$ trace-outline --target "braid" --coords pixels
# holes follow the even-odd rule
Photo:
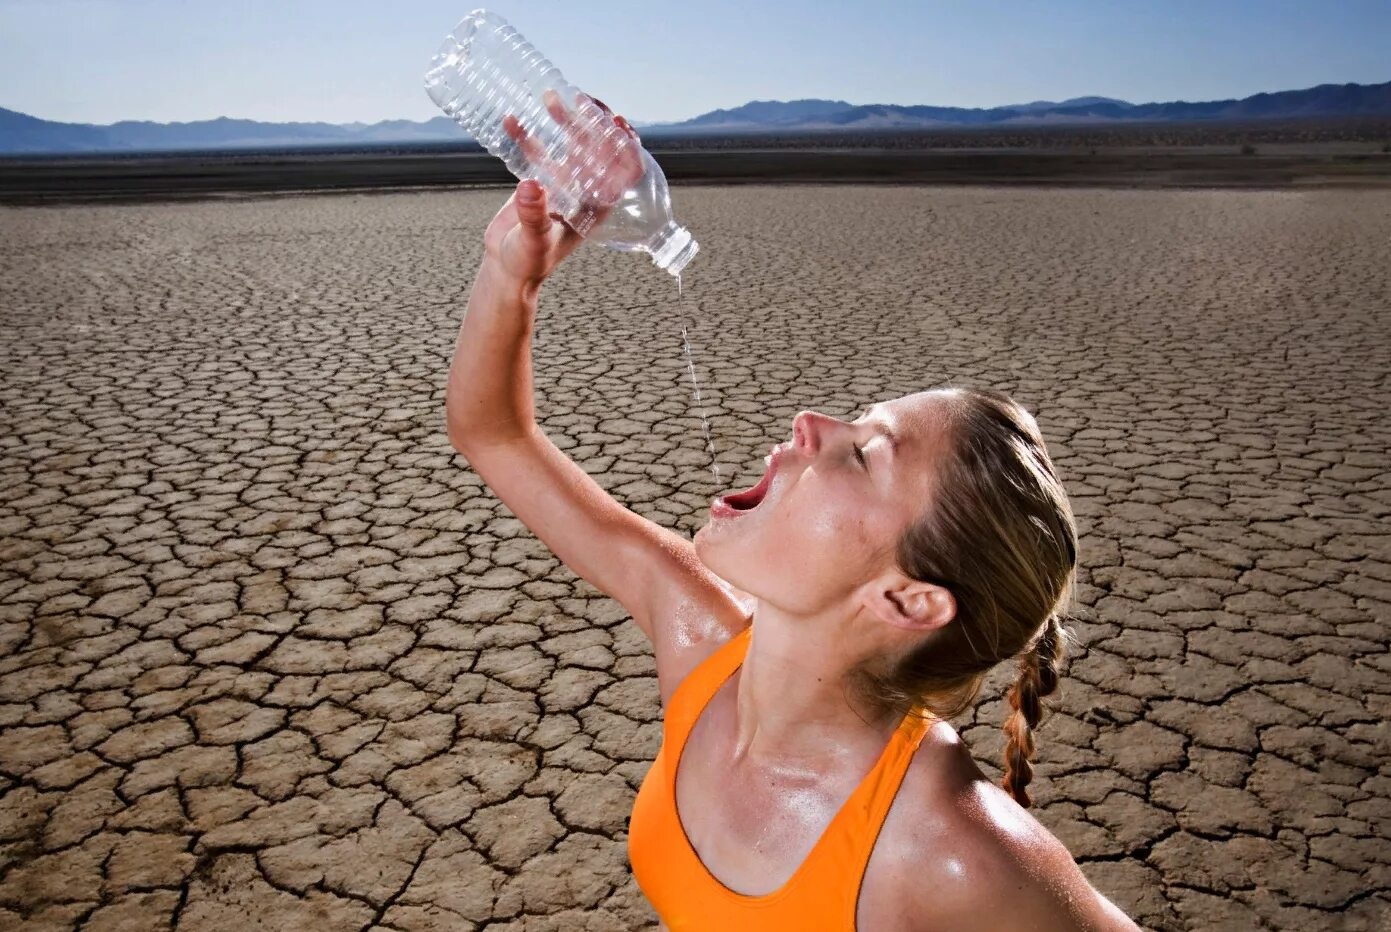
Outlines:
[[[1033,731],[1039,724],[1043,710],[1041,699],[1058,689],[1059,669],[1064,653],[1064,633],[1057,613],[1050,615],[1034,646],[1022,655],[1019,662],[1020,676],[1009,692],[1009,700],[1012,711],[1004,726],[1006,736],[1004,788],[1026,809],[1032,804],[1026,788],[1033,778],[1032,758],[1035,750]]]

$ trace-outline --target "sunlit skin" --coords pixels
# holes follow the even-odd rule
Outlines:
[[[494,492],[572,571],[620,603],[651,644],[663,706],[688,674],[752,621],[754,628],[746,659],[700,714],[678,763],[677,801],[682,827],[708,870],[733,889],[758,895],[785,882],[879,755],[896,723],[891,715],[865,707],[845,688],[847,673],[859,659],[882,665],[955,622],[957,604],[948,589],[903,575],[893,554],[904,529],[935,501],[934,466],[942,458],[954,390],[938,389],[878,403],[848,423],[810,411],[797,415],[778,451],[768,494],[748,512],[721,518],[719,505],[692,541],[642,518],[618,503],[545,435],[534,419],[530,345],[540,286],[583,239],[548,208],[544,188],[525,180],[492,219],[448,377],[445,425],[451,442]],[[933,723],[910,763],[876,841],[857,901],[858,928],[880,932],[1136,929],[1135,925],[1091,887],[1063,845],[981,772],[949,723]],[[550,115],[563,125],[575,118],[551,99]],[[575,130],[574,145],[599,145],[598,138]],[[636,141],[637,134],[618,116],[615,123]],[[525,147],[518,124],[507,129]],[[603,202],[587,207],[602,217]]]
[[[853,707],[842,689],[852,665],[862,660],[898,656],[953,618],[956,606],[950,590],[906,576],[895,564],[896,543],[933,499],[934,463],[943,451],[948,412],[956,397],[951,390],[917,393],[875,405],[851,423],[806,410],[793,419],[791,440],[781,445],[769,490],[755,509],[729,517],[714,517],[694,536],[699,559],[718,576],[753,599],[756,633],[739,677],[740,751],[755,760],[825,759],[827,746],[842,746],[846,735],[872,733],[888,734],[898,722],[885,720],[876,710]]]
[[[754,508],[729,517],[712,517],[692,541],[698,558],[730,596],[754,632],[744,662],[713,696],[697,721],[678,762],[677,804],[684,831],[714,877],[739,892],[761,896],[784,884],[879,756],[898,722],[894,714],[869,709],[846,687],[851,669],[857,662],[896,658],[955,621],[956,603],[949,589],[906,576],[896,565],[896,542],[935,500],[936,463],[946,453],[951,411],[961,398],[954,389],[937,389],[874,404],[850,422],[803,410],[792,422],[789,440],[775,447],[768,490]],[[860,890],[857,913],[861,929],[1048,930],[1134,930],[1135,924],[1089,884],[1063,845],[982,772],[954,729],[940,719],[928,729],[880,832]],[[729,603],[697,594],[666,606],[670,622],[699,633],[731,622]],[[693,637],[686,672],[711,650]]]

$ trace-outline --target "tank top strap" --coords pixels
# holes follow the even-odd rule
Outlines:
[[[824,914],[838,915],[846,928],[854,929],[860,885],[877,840],[910,763],[933,720],[910,712],[901,721],[879,760],[853,792],[801,869],[800,881],[806,897],[822,904]]]
[[[673,737],[683,740],[708,702],[742,663],[747,651],[752,629],[751,624],[720,645],[691,670],[675,689],[664,716],[664,729],[669,739]]]
[[[919,709],[905,715],[890,740],[884,756],[866,780],[863,814],[864,818],[863,828],[868,836],[867,840],[872,844],[894,801],[904,775],[932,722],[931,715]]]
[[[740,894],[723,885],[702,862],[686,836],[675,806],[675,768],[694,723],[713,696],[743,662],[752,636],[749,626],[707,654],[685,677],[673,693],[664,716],[662,748],[635,801],[629,844],[635,878],[673,931],[707,928],[855,928],[856,906],[863,875],[878,836],[907,769],[931,722],[915,712],[904,716],[887,743],[881,757],[834,816],[799,867],[780,889],[760,897]]]

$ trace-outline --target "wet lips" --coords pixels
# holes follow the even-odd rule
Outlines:
[[[768,459],[768,468],[758,484],[749,489],[724,495],[717,498],[712,505],[712,510],[716,515],[725,516],[752,510],[762,502],[772,484],[779,457],[780,449],[776,447]]]
[[[763,499],[772,481],[772,471],[768,470],[757,485],[750,489],[743,491],[729,494],[724,497],[725,502],[737,510],[750,510],[758,505]]]

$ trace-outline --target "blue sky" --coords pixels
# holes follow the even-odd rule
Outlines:
[[[676,120],[755,99],[836,98],[852,102],[984,106],[1097,94],[1137,101],[1218,99],[1327,83],[1391,81],[1391,1],[1325,0],[1321,2],[1147,0],[922,0],[918,2],[838,3],[744,0],[733,2],[498,0],[489,7],[508,19],[574,82],[635,121]],[[372,121],[437,115],[421,86],[425,66],[444,34],[481,0],[0,0],[0,106],[55,120],[106,123],[122,119],[189,120],[228,116],[268,120]]]

